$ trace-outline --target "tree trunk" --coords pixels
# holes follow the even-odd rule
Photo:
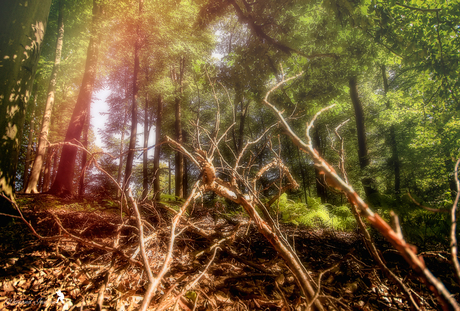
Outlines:
[[[43,117],[40,133],[37,151],[31,173],[29,181],[25,189],[25,193],[38,193],[37,186],[39,175],[45,158],[45,154],[48,142],[47,141],[50,125],[51,114],[54,103],[56,88],[56,84],[60,66],[64,34],[63,9],[62,1],[59,1],[58,31],[58,33],[56,44],[54,65],[51,74],[48,89],[48,94]],[[49,186],[45,183],[45,189]],[[49,181],[49,171],[48,173],[48,177],[47,181]]]
[[[401,179],[400,174],[400,162],[395,130],[395,126],[392,124],[389,129],[389,134],[388,141],[391,148],[391,164],[393,168],[394,174],[394,194],[397,200],[399,199],[400,193],[400,183]],[[385,65],[382,65],[381,68],[383,80],[385,98],[387,94],[389,89]],[[391,104],[388,99],[386,102],[386,107],[388,110],[392,109]]]
[[[50,188],[51,176],[51,170],[53,157],[55,156],[54,153],[54,148],[48,148],[48,151],[46,157],[46,162],[44,170],[43,185],[43,187],[42,191],[46,191]]]
[[[149,131],[149,125],[148,112],[149,104],[148,95],[146,96],[145,107],[144,128],[144,142],[143,163],[143,187],[142,200],[143,200],[147,197],[148,193],[148,183],[149,185],[148,178],[148,152],[147,147],[148,149]]]
[[[26,189],[29,177],[29,170],[31,166],[31,162],[32,146],[34,133],[35,121],[35,112],[37,105],[37,93],[35,93],[34,99],[34,103],[32,109],[29,132],[27,149],[25,163],[24,167],[23,186],[23,192]]]
[[[120,147],[119,152],[119,162],[118,169],[117,182],[120,186],[122,176],[123,160],[124,144],[126,127],[128,112],[126,108],[125,112],[122,130],[121,135]],[[117,192],[117,196],[118,198],[121,194],[118,188]]]
[[[6,196],[12,198],[14,194],[14,183],[16,172],[27,103],[29,99],[37,66],[50,8],[51,0],[35,1],[29,1],[27,5],[15,0],[1,0],[0,5],[0,78],[1,83],[0,90],[0,143],[2,150],[0,154],[0,192]],[[0,202],[0,210],[4,212],[11,208],[11,204],[2,198]]]
[[[179,75],[177,76],[174,69],[172,72],[172,77],[176,84],[177,90],[176,88],[175,109],[175,138],[178,143],[182,144],[182,123],[181,125],[182,113],[181,108],[183,88],[183,78],[185,67],[185,58],[181,56],[179,63]],[[184,191],[183,184],[184,172],[183,161],[184,157],[181,152],[177,151],[175,157],[175,195],[180,198],[184,198]]]
[[[155,138],[154,161],[154,166],[153,170],[155,175],[154,176],[154,195],[156,200],[160,200],[160,165],[159,167],[161,152],[161,145],[160,147],[161,137],[162,120],[163,110],[163,105],[162,96],[159,94],[157,104],[157,110],[155,134]]]
[[[244,98],[242,95],[242,91],[238,83],[235,87],[236,92],[234,102],[234,109],[233,114],[234,122],[236,122],[237,108],[240,107],[239,124],[238,128],[238,132],[239,133],[235,134],[235,126],[232,130],[232,135],[235,151],[238,156],[243,146],[244,133],[245,125],[245,121],[248,109],[250,102],[248,102],[245,106],[244,102]]]
[[[183,155],[178,150],[175,155],[175,196],[180,197],[178,198],[183,198],[183,159]],[[181,99],[178,97],[175,102],[175,125],[176,141],[182,144],[182,138],[181,115]]]
[[[79,182],[79,191],[78,193],[79,197],[83,197],[85,190],[85,180],[87,161],[87,153],[84,151],[82,151],[82,155],[81,172]],[[82,143],[83,145],[87,150],[88,146],[88,134],[90,125],[90,121],[88,117],[88,119],[83,130],[83,141]]]
[[[76,105],[73,112],[65,138],[65,142],[71,142],[75,140],[79,141],[85,123],[89,116],[91,101],[96,74],[99,48],[99,38],[97,28],[98,21],[102,10],[97,1],[93,0],[92,31],[88,48],[84,75]],[[62,149],[58,171],[54,182],[49,192],[59,196],[69,195],[73,194],[73,182],[75,163],[78,148],[66,144]]]
[[[168,172],[169,176],[168,185],[169,185],[168,190],[168,194],[171,195],[171,162],[172,161],[168,160]]]
[[[323,203],[327,202],[327,191],[325,179],[323,174],[320,174],[320,172],[315,166],[315,179],[316,183],[317,195],[321,198],[321,202]],[[313,134],[313,146],[318,153],[320,157],[323,157],[323,151],[319,130],[319,124],[318,122],[315,126]]]
[[[187,158],[185,157],[183,157],[183,194],[184,198],[188,197],[188,167]],[[183,138],[183,142],[186,143],[187,141],[186,131],[185,133],[184,129],[182,133]]]
[[[59,148],[60,147],[56,147],[55,152],[55,154],[53,158],[53,166],[51,178],[51,184],[54,183],[55,178],[56,178],[58,167]]]
[[[367,197],[369,197],[377,192],[374,178],[367,172],[370,162],[368,154],[364,117],[364,113],[361,101],[360,101],[358,93],[357,81],[357,77],[350,77],[349,79],[350,95],[353,106],[354,107],[357,131],[358,147],[358,154],[360,166],[361,170],[364,175],[362,179],[362,184]]]
[[[131,130],[129,146],[127,157],[125,172],[124,178],[123,189],[128,189],[130,180],[131,179],[133,162],[135,152],[137,136],[138,100],[138,93],[139,87],[138,83],[139,63],[140,47],[141,43],[140,26],[138,22],[136,33],[137,31],[137,37],[134,46],[134,58],[133,81],[133,86],[132,109]],[[139,16],[141,15],[143,3],[143,0],[139,0]]]

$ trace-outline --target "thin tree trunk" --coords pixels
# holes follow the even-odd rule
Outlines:
[[[84,195],[85,191],[85,180],[87,161],[87,153],[83,151],[82,150],[82,155],[81,172],[79,182],[79,190],[78,194],[81,198]],[[90,125],[90,121],[88,117],[88,119],[83,130],[83,145],[87,150],[88,146],[88,134]]]
[[[92,31],[88,48],[85,70],[82,83],[76,105],[74,109],[66,135],[65,142],[71,142],[75,140],[79,140],[86,121],[89,117],[90,107],[94,84],[96,76],[99,48],[99,38],[97,28],[98,21],[102,10],[97,0],[93,0]],[[66,195],[73,194],[73,183],[75,163],[77,152],[77,148],[69,145],[65,145],[62,150],[58,171],[54,182],[49,192],[53,194],[61,196]]]
[[[144,142],[143,163],[143,187],[142,200],[143,200],[147,197],[148,191],[148,183],[149,185],[148,176],[148,152],[147,147],[148,149],[149,131],[149,125],[148,112],[149,104],[148,95],[146,96],[145,107],[144,128]]]
[[[172,72],[172,77],[178,87],[176,90],[175,107],[175,135],[176,141],[182,144],[183,140],[182,135],[182,113],[181,109],[183,88],[183,76],[185,68],[185,58],[181,56],[179,63],[179,75],[177,76],[174,69]],[[183,161],[184,157],[181,152],[177,151],[175,157],[175,195],[180,198],[184,198],[183,177],[184,172]]]
[[[358,152],[360,167],[363,174],[365,175],[362,179],[363,187],[368,198],[377,192],[374,178],[368,174],[367,170],[369,166],[370,162],[368,154],[368,150],[366,136],[363,107],[358,95],[357,78],[355,77],[349,77],[350,96],[354,109],[356,122],[358,145]]]
[[[0,71],[0,143],[2,150],[0,154],[0,193],[12,198],[14,194],[14,185],[22,137],[22,133],[25,117],[26,108],[32,88],[43,39],[47,23],[51,0],[35,1],[29,1],[27,6],[23,2],[11,0],[1,0],[0,5],[0,58],[1,62]],[[12,210],[11,204],[0,197],[0,211]]]
[[[183,157],[183,194],[184,198],[188,197],[188,167],[187,158],[185,157]],[[186,133],[183,129],[183,135],[182,133],[183,138],[183,142],[185,143],[187,142],[187,138]]]
[[[391,165],[393,166],[394,176],[394,192],[396,199],[399,199],[400,193],[400,184],[401,180],[400,173],[400,162],[395,130],[395,126],[392,124],[389,129],[389,144],[391,147]],[[384,86],[384,92],[386,98],[389,88],[386,71],[385,65],[382,65],[381,68]],[[391,103],[388,99],[386,102],[386,107],[389,111],[392,107]]]
[[[122,175],[123,161],[124,143],[125,137],[125,133],[127,121],[128,112],[126,108],[125,112],[122,130],[121,134],[121,138],[119,152],[119,163],[118,168],[117,183],[120,184],[121,182]],[[118,198],[121,194],[119,188],[117,191],[117,196]]]
[[[131,130],[129,146],[127,157],[125,172],[124,178],[123,189],[128,189],[132,173],[132,169],[136,145],[138,116],[138,93],[139,87],[138,82],[139,64],[139,60],[141,41],[140,31],[141,31],[139,23],[138,22],[136,33],[137,31],[137,38],[134,45],[134,58],[133,81],[133,88],[132,107]],[[139,0],[139,16],[141,15],[143,4],[143,0]]]
[[[32,148],[33,138],[35,130],[34,131],[35,123],[35,112],[37,105],[37,92],[35,92],[34,99],[34,103],[32,109],[30,124],[30,127],[28,139],[28,143],[25,162],[23,181],[24,182],[23,187],[23,192],[26,189],[29,177],[29,170],[31,166],[31,158]]]
[[[154,191],[155,199],[158,200],[160,199],[160,165],[159,167],[161,152],[161,148],[160,144],[161,140],[162,118],[163,112],[163,103],[162,96],[159,94],[157,104],[157,111],[155,133],[155,138],[154,161],[154,169],[153,167],[154,173]]]
[[[57,77],[59,73],[61,58],[61,54],[63,43],[64,33],[63,10],[63,6],[61,1],[59,1],[58,31],[58,35],[56,43],[54,64],[49,83],[48,90],[48,94],[40,132],[39,141],[37,151],[31,173],[29,181],[25,190],[25,193],[37,193],[37,184],[39,175],[45,159],[45,154],[47,146],[47,139],[49,131],[51,115],[55,97]],[[47,186],[45,183],[45,189]]]
[[[168,168],[169,178],[168,183],[169,187],[168,190],[168,194],[171,195],[171,162],[172,161],[168,160]]]

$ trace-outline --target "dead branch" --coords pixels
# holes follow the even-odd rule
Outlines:
[[[181,152],[191,159],[200,170],[203,177],[202,183],[200,188],[201,192],[211,191],[240,205],[244,208],[256,225],[258,229],[272,245],[289,266],[295,277],[303,295],[309,302],[316,293],[311,283],[309,274],[292,248],[282,235],[279,229],[271,218],[264,204],[256,197],[254,202],[247,200],[238,187],[222,180],[215,175],[216,170],[207,152],[202,150],[196,150],[193,154],[185,149],[182,145],[176,142],[167,136],[166,140]],[[224,169],[229,170],[254,196],[255,190],[251,185],[246,182],[246,179],[237,172],[231,166]],[[264,215],[269,216],[264,219],[259,215],[255,208],[256,205],[264,211]],[[316,300],[314,303],[315,308],[322,311],[323,307],[320,301]],[[297,185],[292,179],[289,186]],[[282,170],[288,172],[288,168],[283,165]],[[277,162],[279,166],[281,162]]]
[[[268,106],[276,115],[287,133],[298,147],[312,158],[316,166],[328,180],[328,183],[335,188],[341,190],[347,197],[350,203],[360,210],[373,227],[377,229],[401,254],[416,272],[418,272],[425,284],[434,292],[438,299],[444,310],[460,310],[460,306],[458,304],[445,287],[428,269],[425,264],[422,257],[417,256],[415,247],[409,244],[396,233],[379,215],[372,211],[369,207],[355,191],[352,187],[339,177],[331,165],[324,160],[313,147],[311,138],[309,132],[317,116],[323,111],[331,107],[324,108],[319,112],[315,116],[307,126],[306,133],[306,142],[302,141],[293,131],[280,111],[272,104],[268,100],[268,96],[283,84],[301,75],[301,73],[288,79],[284,79],[269,90],[264,99],[264,104]]]
[[[149,277],[149,284],[143,299],[142,304],[140,310],[146,311],[148,307],[153,296],[156,292],[161,281],[163,277],[169,269],[172,259],[173,251],[176,237],[182,232],[176,233],[176,229],[181,217],[190,203],[198,198],[200,194],[197,190],[200,184],[200,181],[197,181],[194,186],[189,196],[182,206],[180,210],[176,215],[173,220],[171,227],[171,233],[168,250],[163,264],[158,273],[155,277]],[[149,265],[147,257],[145,255],[145,269]],[[144,256],[145,252],[144,250],[144,254],[141,256]],[[139,217],[140,220],[140,214]]]
[[[407,192],[408,197],[410,198],[413,203],[422,208],[428,211],[435,212],[440,212],[447,213],[451,212],[451,209],[435,208],[428,207],[423,205],[418,202],[411,196],[410,192]]]
[[[460,159],[456,162],[454,174],[457,190],[457,194],[454,202],[452,207],[451,216],[451,240],[450,244],[452,261],[455,269],[457,281],[460,285],[460,264],[457,255],[458,252],[456,235],[457,211],[458,204],[460,196],[460,182],[458,176],[458,170],[460,162]]]

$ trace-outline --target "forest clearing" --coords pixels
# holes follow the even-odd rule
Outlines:
[[[103,0],[6,0],[0,4],[0,101],[0,310],[459,310],[460,271],[457,224],[459,196],[460,132],[459,111],[460,5],[459,1],[376,1],[326,0],[311,1],[185,0],[174,1],[136,0],[111,1]]]

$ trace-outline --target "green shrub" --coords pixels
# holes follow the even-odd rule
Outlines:
[[[347,206],[333,206],[329,204],[321,204],[319,197],[318,199],[307,197],[307,204],[293,201],[288,199],[287,194],[283,194],[278,201],[282,222],[292,223],[297,225],[301,224],[310,227],[330,228],[340,230],[353,230],[356,226],[355,220],[351,212]]]

